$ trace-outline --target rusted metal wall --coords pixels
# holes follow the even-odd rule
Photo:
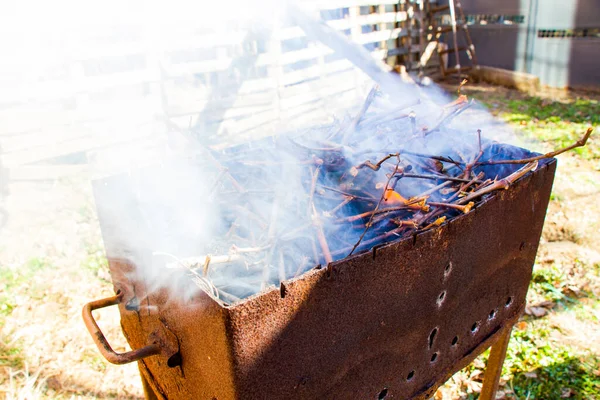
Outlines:
[[[495,0],[462,0],[461,4],[470,23],[469,27],[480,64],[490,66],[531,73],[539,77],[542,84],[557,87],[573,87],[600,88],[600,0],[507,0],[502,2]]]

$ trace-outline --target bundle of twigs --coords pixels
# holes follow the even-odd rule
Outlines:
[[[539,161],[585,145],[592,131],[591,127],[573,146],[543,155],[533,155],[521,149],[484,140],[478,130],[473,143],[450,143],[445,154],[428,154],[414,149],[427,149],[427,143],[448,139],[450,122],[473,105],[464,95],[444,107],[432,127],[419,127],[414,113],[403,110],[381,113],[368,111],[377,96],[377,88],[373,88],[357,115],[339,125],[319,128],[317,136],[314,131],[280,137],[266,145],[247,145],[218,153],[204,147],[200,156],[215,172],[215,181],[208,195],[218,204],[223,222],[222,230],[210,245],[212,253],[191,259],[177,260],[171,266],[186,267],[206,292],[225,302],[235,302],[269,286],[299,275],[318,264],[328,263],[386,242],[438,226],[452,218],[471,211],[484,198],[495,190],[506,189],[519,178],[536,168]],[[372,135],[376,135],[381,139],[373,142]]]

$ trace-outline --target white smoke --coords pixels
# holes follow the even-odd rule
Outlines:
[[[413,139],[443,122],[453,109],[443,107],[453,100],[435,85],[421,87],[392,74],[365,49],[317,18],[316,10],[276,1],[237,1],[116,2],[89,3],[65,0],[56,2],[17,2],[3,5],[0,38],[6,61],[1,67],[2,101],[54,105],[63,95],[78,102],[74,118],[85,119],[86,128],[107,147],[89,156],[97,178],[96,198],[108,256],[129,260],[151,289],[168,287],[175,298],[181,294],[180,270],[197,281],[198,287],[230,304],[328,261],[320,242],[319,226],[328,225],[324,232],[334,259],[343,258],[362,232],[332,230],[332,216],[311,199],[310,192],[327,200],[327,187],[339,187],[340,179],[323,158],[331,153],[341,157],[340,171],[346,173],[354,166],[402,150],[438,155],[457,154],[468,162],[478,153],[477,128],[490,139],[500,130],[488,113],[474,106],[425,138]],[[426,181],[401,182],[399,186],[407,196],[417,195],[434,184]],[[378,189],[373,184],[386,181],[386,171],[380,170],[369,188],[376,202]],[[363,105],[376,84],[379,88],[365,112]],[[416,116],[381,123],[381,119],[408,114]],[[358,212],[353,207],[345,207],[336,218]],[[330,153],[315,150],[339,145],[339,152]],[[347,190],[356,182],[345,177]],[[86,117],[77,113],[85,108]],[[111,86],[111,78],[120,82]]]

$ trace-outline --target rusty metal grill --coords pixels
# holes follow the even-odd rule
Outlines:
[[[114,284],[125,336],[133,349],[142,349],[156,355],[139,360],[142,375],[156,397],[168,399],[308,399],[428,398],[451,375],[466,365],[515,322],[522,313],[554,176],[556,160],[545,160],[537,170],[526,175],[505,191],[496,192],[471,212],[460,216],[441,226],[314,269],[298,278],[286,281],[280,287],[249,298],[232,306],[223,306],[202,292],[197,292],[184,304],[173,302],[165,291],[148,292],[143,279],[132,273],[134,266],[119,257],[111,239],[111,222],[103,218],[102,200],[97,202]],[[95,186],[95,197],[102,199],[121,178],[110,178]],[[95,338],[106,353],[111,351],[100,332]],[[136,358],[132,356],[113,361],[126,362]],[[182,286],[194,284],[182,278]]]

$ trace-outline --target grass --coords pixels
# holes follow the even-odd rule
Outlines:
[[[562,343],[552,332],[556,329],[544,319],[531,319],[518,323],[512,334],[503,368],[502,379],[503,384],[500,388],[506,399],[559,399],[565,397],[576,399],[589,399],[596,398],[600,392],[600,359],[597,354],[593,354]],[[489,355],[489,349],[474,363],[463,371],[463,375],[481,380],[479,372],[487,362]],[[478,395],[471,390],[472,385],[464,385],[463,392],[459,397],[471,400],[477,399]]]
[[[4,370],[8,377],[0,375],[0,384],[7,379],[9,389],[6,393],[6,399],[37,398],[42,387],[37,383],[37,375],[31,380],[29,374],[24,372],[28,367],[22,351],[17,341],[3,333],[2,329],[5,325],[6,317],[10,315],[18,302],[17,295],[30,288],[30,281],[33,276],[48,264],[45,260],[35,258],[19,268],[0,267],[0,371]],[[21,389],[16,390],[17,380]]]
[[[23,286],[27,285],[32,277],[39,271],[44,268],[47,264],[45,260],[36,258],[31,260],[23,266],[18,268],[14,268],[0,267],[0,327],[3,327],[3,317],[10,314],[16,305],[16,300],[15,295],[21,291]]]
[[[568,146],[580,138],[588,127],[600,125],[600,103],[597,99],[579,98],[561,101],[556,101],[535,97],[531,97],[511,90],[509,97],[496,93],[490,94],[474,92],[470,94],[489,108],[491,112],[526,134],[526,139],[545,142],[554,148],[560,148]],[[584,159],[591,160],[600,159],[600,142],[596,140],[591,140],[586,147],[576,149],[573,151]]]
[[[600,360],[597,355],[580,352],[574,348],[556,343],[551,337],[551,328],[542,320],[530,322],[525,330],[515,329],[513,333],[504,366],[503,373],[513,377],[509,381],[507,386],[516,398],[541,399],[559,399],[568,393],[570,398],[581,399],[592,399],[600,392]]]
[[[25,363],[22,354],[22,350],[17,346],[13,344],[8,344],[4,342],[5,338],[3,338],[3,335],[0,335],[0,367],[22,369]]]
[[[556,302],[574,302],[564,291],[568,284],[565,279],[565,274],[555,263],[549,266],[543,267],[538,264],[535,264],[531,284],[529,290],[530,297],[535,297]]]

